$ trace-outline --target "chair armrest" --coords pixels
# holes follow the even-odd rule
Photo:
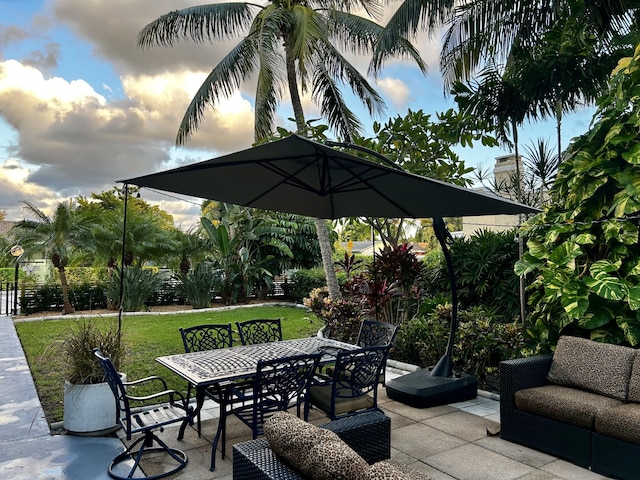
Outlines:
[[[549,371],[553,357],[552,354],[548,354],[503,361],[499,365],[500,391],[500,396],[501,402],[514,403],[514,393],[519,390],[541,386],[548,384],[547,375]]]
[[[168,396],[169,400],[172,405],[176,403],[176,397],[185,407],[187,403],[185,398],[183,394],[175,390],[166,390],[143,396],[125,395],[130,400],[135,401],[146,402],[150,400],[154,400],[161,397]]]
[[[152,376],[144,378],[133,381],[126,382],[122,382],[124,386],[134,386],[144,384],[153,381],[157,381],[161,382],[163,386],[163,390],[168,390],[167,384],[166,384],[165,380],[158,376]]]

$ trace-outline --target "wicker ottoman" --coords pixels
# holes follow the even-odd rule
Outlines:
[[[320,426],[333,431],[370,464],[390,458],[390,419],[381,412],[369,412],[339,419]],[[282,462],[277,457],[270,449],[268,442],[265,438],[254,440],[237,444],[233,448],[233,480],[281,479],[285,480],[302,479],[297,473]]]

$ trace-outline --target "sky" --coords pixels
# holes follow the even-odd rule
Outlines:
[[[174,143],[180,121],[193,95],[213,66],[235,45],[235,41],[199,44],[181,42],[173,47],[141,50],[136,47],[136,35],[144,26],[164,13],[203,3],[194,0],[0,0],[0,210],[6,211],[6,220],[24,219],[23,201],[29,201],[50,215],[59,202],[108,190],[120,185],[117,181],[200,161],[247,148],[253,143],[253,99],[255,84],[249,83],[207,112],[200,129],[185,146],[176,147]],[[374,120],[385,122],[390,118],[420,109],[432,116],[455,105],[444,94],[443,83],[438,70],[439,36],[423,33],[413,42],[430,68],[426,77],[412,64],[390,61],[377,80],[370,80],[386,100],[387,110],[380,118],[371,118],[364,112],[359,112],[362,123],[369,128]],[[185,229],[198,222],[200,200],[142,189],[141,197],[173,214],[175,224]],[[508,154],[508,149],[476,147],[458,150],[466,165],[492,169],[495,157]],[[565,118],[563,125],[563,148],[574,137],[587,131],[594,108],[586,108]],[[519,133],[523,145],[542,137],[555,146],[554,122],[548,121],[531,125],[525,124]],[[294,116],[286,100],[279,111],[278,125],[293,129],[287,118]],[[307,97],[303,98],[306,119],[319,117],[317,107]],[[362,72],[366,72],[368,58],[349,57]],[[385,21],[399,3],[391,3],[381,22]]]

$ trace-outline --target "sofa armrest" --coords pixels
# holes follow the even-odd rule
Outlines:
[[[515,404],[514,395],[516,391],[523,389],[541,386],[548,384],[547,377],[551,364],[552,358],[552,354],[548,354],[503,361],[499,365],[500,391],[500,395],[501,415],[504,408],[515,409]]]

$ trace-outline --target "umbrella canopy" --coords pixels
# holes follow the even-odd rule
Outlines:
[[[125,183],[267,210],[272,210],[326,219],[363,216],[395,218],[418,218],[472,216],[494,214],[537,213],[535,209],[494,195],[484,194],[368,161],[296,135],[292,135],[283,139],[213,159],[174,169],[120,181]]]

